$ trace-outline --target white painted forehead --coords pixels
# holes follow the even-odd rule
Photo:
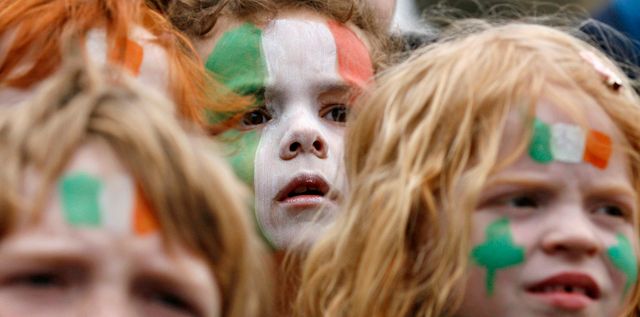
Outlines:
[[[322,22],[297,19],[276,19],[270,23],[263,33],[262,44],[269,76],[269,81],[282,80],[296,86],[304,83],[297,82],[302,78],[308,76],[330,76],[332,81],[340,81],[342,77],[338,74],[337,53],[337,46],[333,35],[326,22]]]

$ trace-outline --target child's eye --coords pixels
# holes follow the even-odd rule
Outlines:
[[[245,113],[241,118],[240,123],[243,128],[252,128],[256,126],[261,125],[266,123],[272,119],[271,115],[265,107],[260,107]]]
[[[147,285],[141,290],[144,301],[146,315],[153,316],[200,316],[201,313],[197,307],[190,302],[187,298],[176,291],[163,288],[162,286],[149,286]]]
[[[517,195],[519,196],[514,196],[506,199],[505,201],[508,206],[518,208],[538,208],[539,204],[537,198],[527,195]]]
[[[14,277],[9,278],[7,284],[14,286],[34,288],[42,289],[49,288],[63,288],[68,286],[67,279],[66,281],[65,277],[55,273],[44,272],[42,273],[31,273],[18,275]]]
[[[612,217],[627,218],[627,213],[624,209],[624,208],[614,205],[604,205],[597,208],[596,208],[595,212],[596,214],[600,214]]]
[[[321,111],[320,115],[321,117],[331,121],[342,123],[346,122],[349,111],[349,107],[343,104],[335,104],[326,107]]]
[[[194,315],[194,310],[191,305],[185,300],[179,296],[175,294],[168,292],[158,292],[151,297],[150,300],[154,305],[158,305],[167,309],[180,312],[186,312],[190,315]]]

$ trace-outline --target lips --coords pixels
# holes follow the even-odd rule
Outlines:
[[[536,283],[527,288],[527,292],[545,301],[550,305],[562,310],[573,311],[578,311],[584,309],[591,303],[600,298],[600,289],[597,283],[589,275],[581,273],[564,273],[555,275]]]
[[[306,174],[295,177],[286,185],[280,190],[276,196],[276,201],[287,204],[293,205],[297,205],[301,207],[316,205],[328,198],[332,198],[327,196],[331,188],[328,182],[320,176],[311,174]]]

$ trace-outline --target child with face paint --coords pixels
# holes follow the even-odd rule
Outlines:
[[[247,183],[253,186],[255,194],[255,213],[260,229],[276,249],[289,249],[298,244],[307,245],[315,240],[333,220],[338,208],[338,202],[346,193],[342,160],[345,123],[353,100],[369,84],[374,72],[374,65],[380,58],[383,29],[381,25],[376,24],[373,12],[356,1],[286,1],[265,0],[252,2],[228,1],[210,7],[217,14],[193,21],[216,21],[208,27],[196,24],[192,29],[182,30],[194,37],[195,45],[206,63],[206,67],[228,90],[252,101],[250,106],[227,112],[212,113],[211,120],[225,132],[219,136],[227,145],[228,156],[238,175]]]
[[[194,316],[205,317],[228,316],[270,316],[266,253],[260,240],[252,229],[240,195],[246,191],[222,160],[204,150],[203,138],[195,134],[187,135],[175,118],[173,105],[124,77],[119,79],[112,71],[107,77],[85,71],[82,66],[72,65],[46,82],[42,90],[24,107],[2,108],[0,123],[0,155],[3,163],[0,169],[0,316]]]
[[[304,271],[296,309],[299,316],[442,316],[469,317],[628,316],[638,299],[638,216],[640,185],[640,100],[621,71],[599,51],[571,36],[550,27],[516,23],[493,27],[465,21],[474,32],[450,37],[432,45],[380,77],[377,88],[363,99],[363,109],[347,138],[346,168],[351,193],[335,226],[311,249]]]
[[[27,99],[43,81],[59,68],[62,58],[64,40],[70,38],[79,39],[84,42],[88,56],[94,63],[119,65],[142,82],[174,100],[178,106],[179,114],[189,120],[201,121],[203,109],[223,106],[222,98],[213,94],[217,91],[206,75],[200,61],[188,40],[159,13],[146,6],[142,0],[130,0],[126,1],[106,0],[87,1],[83,0],[35,0],[13,1],[3,0],[0,5],[4,9],[0,10],[0,106],[11,106]]]

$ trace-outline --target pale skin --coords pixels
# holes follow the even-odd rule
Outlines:
[[[268,67],[268,77],[264,86],[265,104],[247,108],[237,128],[240,132],[255,131],[259,139],[254,162],[255,175],[253,181],[256,215],[259,226],[276,248],[283,249],[312,244],[332,222],[338,210],[338,200],[346,191],[344,177],[343,156],[345,120],[350,107],[350,99],[355,90],[363,88],[350,86],[337,71],[336,45],[327,25],[327,18],[310,11],[301,10],[283,12],[267,25],[262,26],[261,51]],[[207,59],[224,33],[237,27],[245,22],[223,17],[215,26],[210,37],[196,44],[203,59]],[[310,194],[300,195],[294,198],[287,197],[287,193],[295,191],[314,191]],[[318,182],[326,183],[326,188],[318,190]],[[348,27],[357,34],[353,27]]]
[[[478,207],[473,214],[472,246],[481,245],[486,239],[486,228],[497,220],[507,219],[514,245],[523,251],[524,261],[496,271],[493,295],[489,295],[485,285],[487,270],[472,263],[463,304],[456,317],[505,317],[509,316],[530,317],[555,316],[615,316],[620,313],[625,300],[626,275],[611,262],[607,250],[618,243],[617,235],[625,236],[632,243],[633,249],[637,251],[637,231],[634,224],[638,216],[637,195],[632,184],[628,158],[623,151],[624,141],[621,133],[600,106],[590,97],[576,97],[584,107],[587,126],[611,136],[614,146],[607,168],[599,169],[590,164],[553,162],[549,164],[541,164],[533,160],[526,152],[510,165],[491,176],[480,196]],[[523,127],[523,112],[513,110],[508,119],[500,154],[502,158],[508,157],[522,139]],[[536,116],[544,122],[578,124],[573,118],[549,102],[543,101],[537,105]],[[553,282],[545,282],[557,277]]]
[[[140,236],[100,227],[77,227],[64,221],[55,193],[45,207],[37,217],[28,217],[22,212],[14,231],[0,242],[0,316],[152,316],[157,317],[220,316],[220,296],[214,276],[203,259],[191,253],[177,243],[166,244],[158,232]],[[79,149],[63,173],[80,172],[99,177],[107,177],[114,174],[131,176],[122,165],[108,146],[102,143],[88,143]],[[39,179],[37,172],[31,172],[26,182],[24,192],[28,202],[36,190]]]

